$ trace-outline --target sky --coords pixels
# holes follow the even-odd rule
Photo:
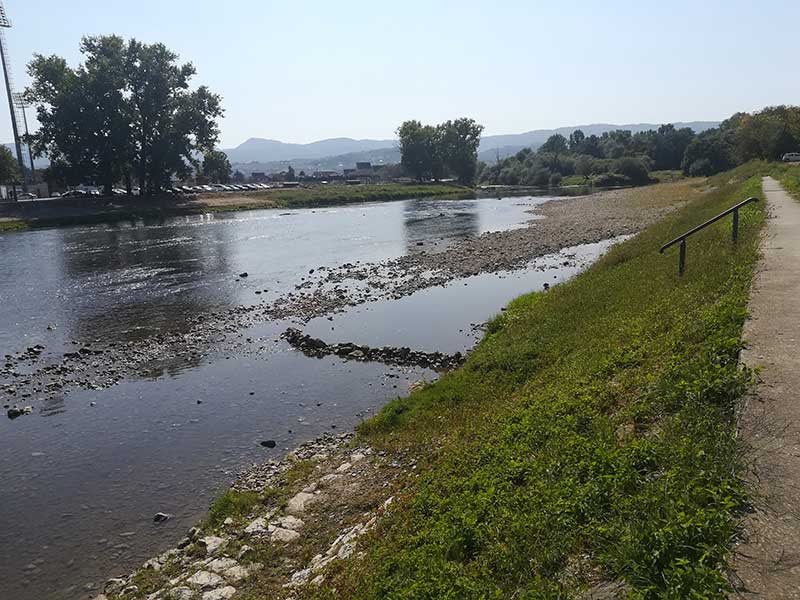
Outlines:
[[[428,0],[377,1],[167,0],[3,0],[14,27],[6,32],[17,89],[27,85],[26,66],[35,53],[64,56],[74,67],[80,63],[79,42],[83,35],[116,34],[149,42],[161,41],[197,68],[196,85],[205,84],[222,96],[226,114],[221,123],[221,147],[234,147],[252,136],[302,143],[333,137],[391,139],[400,122],[412,118],[431,123],[468,115],[485,125],[485,134],[502,134],[582,124],[721,120],[738,111],[753,111],[772,104],[800,104],[800,47],[797,43],[800,3],[795,1],[695,0],[650,1]],[[12,141],[10,116],[0,107],[0,141]]]

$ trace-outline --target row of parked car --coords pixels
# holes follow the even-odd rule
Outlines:
[[[261,191],[271,189],[272,186],[266,184],[252,183],[250,184],[217,184],[186,186],[173,186],[164,190],[170,193],[177,194],[186,194],[209,193]],[[53,197],[68,198],[83,198],[103,195],[101,191],[93,189],[74,189]],[[112,192],[114,196],[122,196],[127,195],[127,190],[119,188],[113,188]],[[140,195],[140,188],[136,187],[131,190],[133,195],[137,196]]]

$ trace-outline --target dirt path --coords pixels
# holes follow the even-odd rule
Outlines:
[[[763,256],[750,304],[751,318],[744,333],[750,347],[743,355],[743,362],[753,368],[761,368],[756,392],[743,409],[740,434],[747,447],[748,478],[756,493],[755,510],[745,521],[745,540],[737,549],[735,561],[739,597],[775,600],[784,599],[800,599],[800,202],[790,197],[773,178],[766,177],[763,184],[770,215],[762,246]]]

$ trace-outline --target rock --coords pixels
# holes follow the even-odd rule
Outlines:
[[[204,589],[208,589],[216,587],[224,583],[224,580],[218,575],[214,573],[206,571],[198,571],[188,579],[185,581],[189,584]]]
[[[290,543],[294,541],[300,537],[300,534],[295,531],[278,527],[275,527],[271,533],[271,540],[274,542]]]
[[[243,272],[239,274],[240,279],[241,278],[246,278],[250,275],[246,272]]]
[[[195,592],[191,589],[187,587],[179,587],[173,589],[168,592],[166,597],[170,600],[192,600],[196,596]]]
[[[365,456],[363,453],[353,453],[350,458],[350,462],[353,463],[357,463],[363,460],[364,460]]]
[[[339,466],[336,470],[337,473],[344,473],[348,471],[352,468],[352,464],[350,462],[346,462]]]
[[[199,542],[202,546],[204,546],[208,555],[212,555],[217,552],[217,551],[228,542],[224,538],[213,536],[207,536],[207,537],[200,539]]]
[[[228,581],[232,583],[237,583],[242,580],[249,576],[250,572],[247,568],[238,565],[226,570],[223,574],[224,578]]]
[[[228,526],[233,525],[234,523],[234,519],[230,517],[228,517],[223,521],[223,525]]]
[[[110,593],[114,593],[122,589],[126,584],[128,580],[121,578],[110,578],[106,583],[104,587],[104,591],[106,594]]]
[[[154,516],[153,521],[156,523],[162,523],[168,521],[171,517],[171,516],[165,513],[161,512],[159,512]]]
[[[143,569],[148,570],[152,570],[157,572],[160,571],[163,565],[159,560],[154,558],[147,561],[143,564]]]
[[[310,581],[311,585],[318,586],[324,583],[325,579],[324,575],[319,574],[321,575],[316,576],[313,580]]]
[[[234,596],[236,592],[235,588],[230,586],[226,586],[212,591],[206,592],[202,595],[202,600],[227,600]]]
[[[285,529],[289,529],[295,531],[299,530],[304,526],[304,522],[300,519],[291,515],[283,517],[277,521],[279,526]]]
[[[24,407],[20,407],[15,405],[8,409],[7,414],[8,418],[12,420],[22,416],[30,414],[33,412],[33,408],[29,406]]]
[[[212,571],[216,573],[221,574],[225,571],[231,568],[238,566],[238,562],[237,561],[227,557],[221,557],[211,561],[211,562],[207,564],[207,568]]]
[[[268,530],[268,526],[265,519],[263,517],[259,517],[253,521],[245,528],[244,533],[251,535],[260,535],[266,533]]]
[[[241,560],[248,552],[252,550],[252,548],[248,545],[242,545],[237,556],[237,559]]]
[[[287,513],[296,515],[299,514],[303,514],[306,510],[308,505],[315,501],[317,498],[315,495],[303,492],[300,492],[290,499],[288,502],[286,510]]]
[[[263,447],[270,448],[275,448],[277,444],[274,440],[265,440],[267,441],[263,441],[259,444]]]

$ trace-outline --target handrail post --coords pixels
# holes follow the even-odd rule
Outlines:
[[[685,270],[686,258],[686,240],[685,238],[681,240],[680,246],[679,263],[679,275],[683,275]]]
[[[739,212],[738,208],[733,211],[733,222],[732,239],[735,244],[738,240],[739,224]]]

